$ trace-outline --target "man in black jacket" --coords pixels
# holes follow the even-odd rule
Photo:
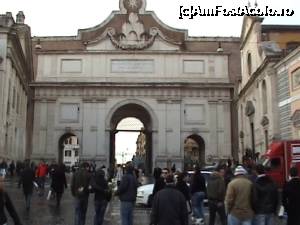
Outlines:
[[[188,225],[188,212],[185,198],[183,194],[175,188],[174,179],[172,175],[168,175],[166,178],[166,184],[165,188],[156,193],[153,202],[151,214],[151,225]]]
[[[263,165],[257,165],[256,168],[257,178],[255,182],[256,196],[255,200],[256,199],[254,207],[255,214],[254,221],[254,225],[271,225],[275,224],[274,217],[277,209],[278,203],[278,191],[275,182],[272,180],[273,179],[265,174],[265,170]]]
[[[30,167],[29,161],[25,163],[25,169],[21,172],[20,177],[19,183],[18,185],[20,189],[21,185],[23,187],[23,191],[25,198],[26,206],[26,210],[28,210],[30,209],[32,193],[33,193],[33,187],[35,179],[35,173]]]
[[[89,165],[89,164],[85,162],[81,164],[81,168],[73,174],[71,182],[71,191],[74,198],[75,196],[75,225],[84,225],[85,223],[86,214],[88,205],[88,201],[90,189],[90,180],[91,176],[88,171]]]
[[[134,174],[134,169],[131,162],[127,162],[126,165],[126,174],[123,175],[122,178],[121,182],[116,193],[114,194],[118,195],[121,202],[120,212],[121,214],[122,225],[133,225],[133,211],[137,193],[137,187],[138,185],[137,180]]]
[[[300,205],[300,179],[298,175],[298,171],[296,167],[292,167],[290,170],[290,174],[291,178],[289,182],[285,185],[282,194],[282,202],[285,209],[287,211],[288,217],[287,225],[299,225],[300,223],[300,215],[299,211]]]

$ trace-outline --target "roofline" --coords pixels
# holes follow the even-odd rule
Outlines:
[[[283,31],[292,31],[290,30],[300,31],[300,25],[272,25],[268,24],[266,25],[262,24],[262,32],[265,31],[276,31],[274,30]]]
[[[292,58],[296,56],[300,53],[300,46],[299,46],[287,55],[284,58],[274,65],[274,68],[277,69],[283,65],[281,64],[284,64]]]

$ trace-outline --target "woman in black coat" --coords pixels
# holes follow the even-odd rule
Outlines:
[[[14,206],[8,194],[4,191],[3,184],[4,178],[2,177],[0,177],[0,225],[4,225],[7,224],[7,218],[5,212],[5,207],[6,209],[12,218],[14,222],[15,225],[22,225],[19,218]]]
[[[26,209],[28,210],[30,209],[31,199],[33,191],[33,185],[35,178],[35,173],[30,167],[29,163],[28,162],[25,166],[25,169],[21,172],[20,176],[19,185],[19,189],[22,184],[23,189],[24,197],[25,195]]]
[[[65,188],[67,188],[67,183],[65,174],[64,165],[62,164],[55,166],[54,167],[52,174],[52,178],[51,187],[53,192],[55,192],[56,196],[56,206],[59,207],[62,196],[63,193]]]

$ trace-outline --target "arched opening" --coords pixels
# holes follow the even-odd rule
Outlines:
[[[146,174],[151,174],[152,168],[152,120],[150,115],[148,111],[142,106],[138,104],[133,103],[129,103],[118,108],[113,114],[110,121],[110,154],[109,161],[111,169],[115,167],[118,162],[119,164],[124,163],[129,160],[132,160],[135,167],[143,169]],[[131,139],[129,146],[127,145]]]
[[[58,163],[63,163],[69,168],[79,163],[79,152],[80,148],[79,141],[77,136],[71,133],[67,133],[63,135],[62,135],[60,139],[59,140],[59,146],[58,151],[59,149],[58,156]]]
[[[119,164],[124,164],[128,161],[131,161],[137,154],[137,144],[139,138],[140,142],[144,142],[145,144],[145,140],[140,140],[143,138],[141,138],[143,133],[144,127],[143,123],[138,119],[134,117],[129,117],[122,119],[118,124],[116,129],[115,142],[115,153],[116,163]]]
[[[205,163],[205,143],[202,137],[198,135],[194,134],[187,137],[184,142],[184,169],[186,170],[190,170],[192,169],[194,165],[204,165]]]

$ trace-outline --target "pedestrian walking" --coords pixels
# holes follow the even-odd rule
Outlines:
[[[283,189],[282,196],[282,202],[285,209],[287,213],[288,217],[287,221],[287,225],[299,225],[300,223],[300,215],[299,211],[300,205],[300,183],[299,172],[297,168],[293,166],[290,170],[290,175],[291,179],[287,182]]]
[[[186,203],[186,199],[180,191],[176,189],[173,176],[170,173],[166,178],[166,184],[165,188],[157,192],[153,200],[151,215],[151,220],[150,225],[188,225],[188,212]]]
[[[14,222],[15,225],[22,225],[22,224],[16,211],[12,201],[11,200],[8,194],[4,189],[4,183],[3,185],[4,180],[4,178],[2,175],[0,178],[0,225],[7,225],[7,219],[5,211],[6,208],[6,210],[9,214]]]
[[[90,190],[90,184],[91,176],[89,172],[88,173],[89,168],[89,164],[85,162],[80,165],[80,169],[75,172],[72,177],[71,184],[71,190],[72,194],[75,199],[75,225],[85,225],[86,215],[88,205],[88,201]]]
[[[126,172],[123,176],[119,187],[118,188],[117,192],[114,194],[118,195],[121,202],[120,212],[121,216],[122,225],[133,225],[133,213],[134,205],[136,200],[137,190],[138,185],[137,180],[134,174],[134,169],[130,161],[126,163],[126,169],[125,167]]]
[[[191,197],[192,204],[193,218],[195,219],[195,223],[198,224],[204,224],[203,202],[206,195],[206,185],[204,176],[201,174],[200,167],[195,165],[194,169],[194,173],[192,176],[191,180],[191,184],[190,186],[192,198]]]
[[[64,165],[62,164],[54,166],[51,174],[52,179],[51,186],[52,191],[55,193],[56,199],[56,207],[59,207],[60,205],[61,199],[64,192],[65,188],[67,188],[67,184],[65,172]]]
[[[0,164],[0,177],[1,175],[4,179],[6,177],[7,171],[8,166],[5,160],[5,159],[2,158]]]
[[[256,199],[254,207],[255,214],[254,221],[253,225],[274,225],[275,223],[275,217],[274,219],[277,210],[278,204],[278,191],[277,187],[275,183],[270,176],[266,175],[264,166],[260,164],[256,166],[256,170],[257,176],[255,183],[256,197]]]
[[[227,210],[228,216],[228,225],[251,225],[254,216],[253,205],[255,201],[254,185],[252,183],[246,176],[248,172],[241,166],[237,166],[234,173],[235,177],[228,185],[226,194],[225,199],[225,206]]]
[[[152,193],[153,198],[157,192],[161,190],[165,187],[165,179],[169,172],[167,168],[166,168],[162,170],[162,169],[158,167],[154,169],[154,171],[153,175],[155,180],[154,187]]]
[[[37,182],[39,186],[39,196],[43,196],[44,195],[45,185],[46,177],[48,173],[48,167],[45,162],[46,161],[42,160],[41,161],[36,170],[36,174]]]
[[[222,167],[218,167],[215,172],[212,173],[208,179],[207,184],[207,194],[209,210],[209,225],[214,225],[215,223],[216,213],[218,213],[220,220],[220,221],[222,225],[226,225],[226,217],[224,201],[225,197],[226,189],[226,185],[224,179],[225,169]]]
[[[22,171],[20,175],[19,182],[18,184],[19,188],[22,186],[24,195],[25,197],[25,202],[26,210],[28,211],[30,210],[32,194],[33,194],[34,185],[35,177],[35,173],[30,167],[29,161],[25,163],[25,167]]]
[[[187,184],[187,179],[188,177],[186,172],[182,172],[177,175],[177,181],[175,186],[177,190],[178,190],[184,195],[188,209],[188,213],[189,212],[191,211],[191,195],[189,187]]]
[[[9,165],[9,170],[11,177],[13,177],[15,172],[16,166],[14,161],[13,159]]]
[[[91,183],[92,189],[95,194],[94,203],[95,208],[94,225],[102,225],[104,220],[104,217],[108,202],[108,198],[109,192],[108,183],[105,177],[105,172],[101,169],[97,169],[94,176],[92,178]]]

